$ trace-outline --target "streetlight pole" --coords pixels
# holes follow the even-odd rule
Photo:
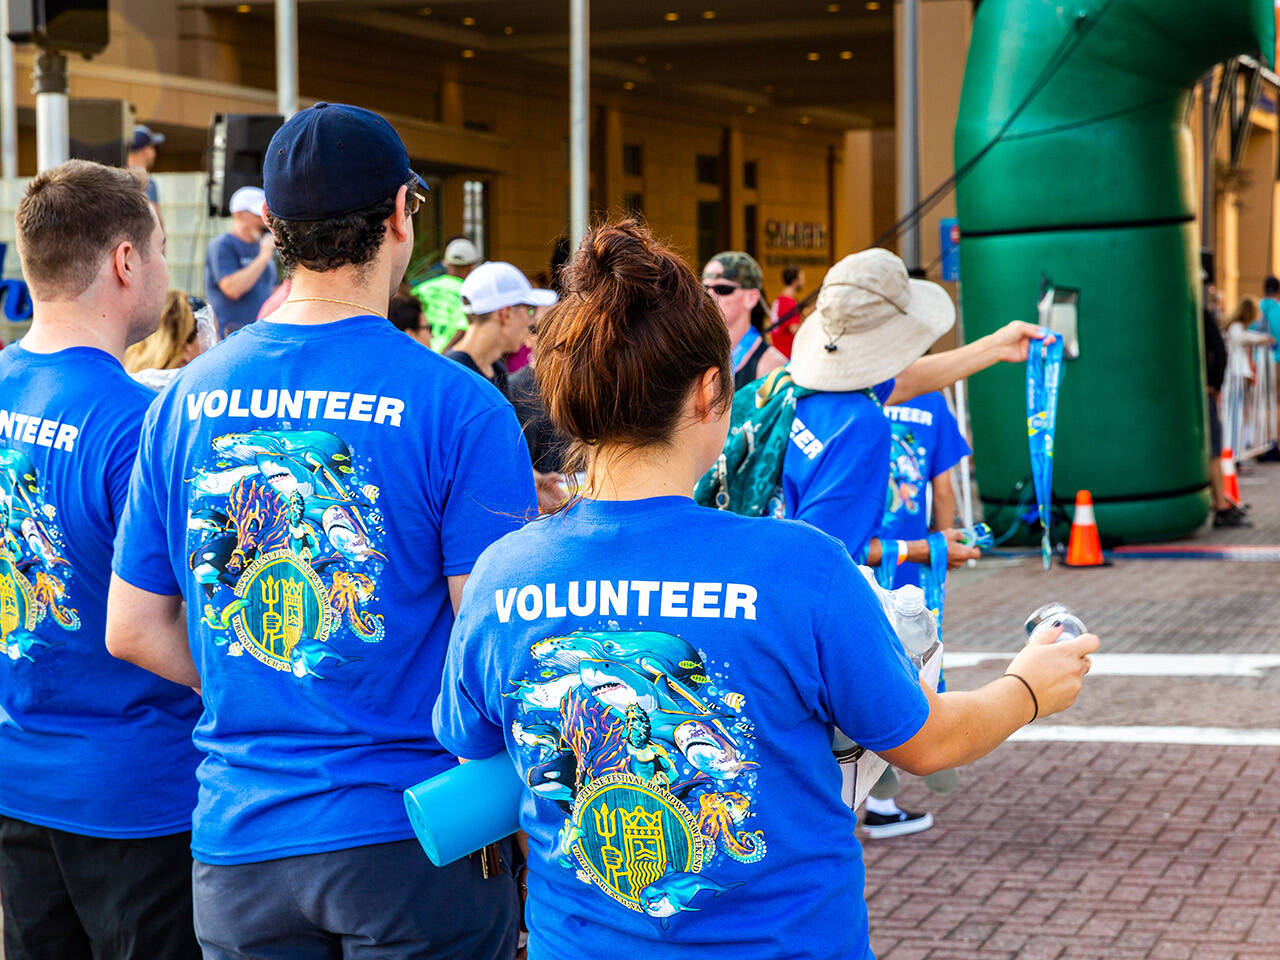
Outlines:
[[[589,185],[589,141],[588,118],[589,86],[589,0],[570,0],[570,120],[569,143],[570,175],[570,238],[571,250],[575,250],[587,232]]]
[[[8,39],[9,19],[8,2],[0,3],[0,175],[7,179],[17,177],[17,150],[16,93],[14,51],[13,43]]]
[[[297,12],[296,0],[275,0],[277,97],[277,112],[287,119],[298,111]]]
[[[901,101],[900,122],[904,128],[900,131],[900,198],[901,216],[913,215],[904,228],[901,247],[902,257],[909,269],[921,267],[919,216],[913,216],[920,201],[919,142],[919,24],[920,0],[902,0],[902,22]]]
[[[69,107],[68,103],[67,58],[62,52],[38,47],[33,74],[36,99],[37,151],[37,171],[42,172],[69,160]]]

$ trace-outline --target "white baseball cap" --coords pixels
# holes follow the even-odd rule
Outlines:
[[[463,282],[460,292],[465,313],[473,315],[483,315],[508,307],[523,304],[533,306],[549,306],[557,302],[559,296],[551,290],[533,288],[522,272],[510,263],[499,261],[488,261],[475,268]]]
[[[265,197],[264,191],[260,187],[244,186],[236,190],[232,195],[229,201],[228,206],[230,213],[247,212],[261,215]]]
[[[453,240],[446,246],[443,257],[443,261],[446,265],[457,266],[466,266],[474,264],[479,260],[479,255],[474,244],[467,238],[458,238]]]

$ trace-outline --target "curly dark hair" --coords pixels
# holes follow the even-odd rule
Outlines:
[[[367,264],[376,257],[385,236],[384,221],[395,211],[395,195],[389,198],[341,217],[315,221],[289,221],[268,213],[268,223],[276,239],[277,251],[286,276],[290,276],[298,265],[317,272],[330,271],[347,265],[360,266]]]

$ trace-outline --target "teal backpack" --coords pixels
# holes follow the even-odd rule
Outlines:
[[[745,516],[785,516],[785,506],[781,492],[783,462],[795,415],[797,399],[816,392],[795,385],[785,367],[746,385],[735,394],[731,414],[731,428],[723,450],[715,464],[698,482],[694,496],[697,503]]]

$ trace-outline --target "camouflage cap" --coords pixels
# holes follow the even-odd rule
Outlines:
[[[742,287],[748,289],[761,289],[763,284],[763,274],[758,262],[745,251],[723,251],[710,258],[721,265],[724,278],[737,283]]]

